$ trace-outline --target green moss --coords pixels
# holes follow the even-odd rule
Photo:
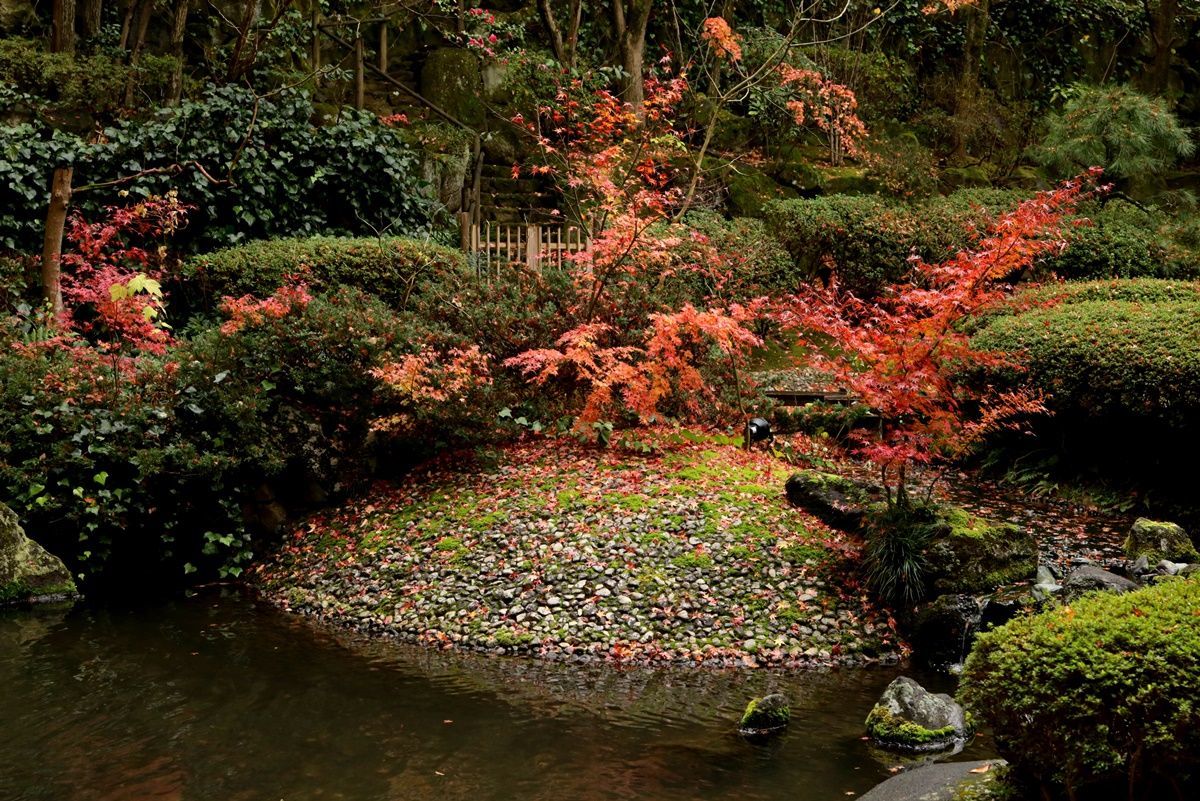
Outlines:
[[[499,646],[506,647],[514,647],[523,646],[529,644],[534,640],[533,635],[527,631],[517,631],[510,629],[500,629],[494,636],[495,643]]]
[[[764,704],[767,698],[754,698],[747,705],[740,720],[739,726],[744,729],[756,728],[763,729],[784,726],[790,721],[790,709],[788,705],[776,703]]]
[[[435,546],[436,550],[450,552],[454,551],[465,550],[465,547],[461,540],[455,537],[444,537],[437,542]]]
[[[821,561],[827,556],[827,552],[822,549],[811,545],[798,543],[784,546],[780,550],[780,557],[791,564],[800,565],[812,562],[816,563]]]
[[[957,507],[946,507],[941,519],[949,526],[949,535],[955,537],[969,537],[975,539],[981,539],[987,536],[994,536],[995,524],[991,523],[985,519],[973,516],[962,509]],[[1009,527],[1015,530],[1015,525]]]
[[[869,736],[879,742],[911,747],[919,747],[952,739],[956,736],[955,728],[951,726],[935,729],[929,729],[894,715],[886,706],[878,705],[871,710],[866,721],[866,728]]]
[[[687,553],[678,556],[672,559],[672,564],[676,567],[683,569],[706,569],[713,566],[713,560],[711,556],[707,554]]]

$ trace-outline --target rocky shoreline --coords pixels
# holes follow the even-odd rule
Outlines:
[[[585,447],[563,439],[532,441],[505,448],[494,472],[455,470],[454,457],[447,457],[336,512],[315,516],[290,534],[280,549],[254,571],[255,583],[268,601],[286,610],[368,634],[439,646],[560,659],[750,667],[806,668],[896,661],[905,651],[888,612],[875,606],[855,579],[858,542],[789,505],[782,489],[790,467],[768,454],[742,451],[731,438],[686,434],[661,453],[641,454]]]

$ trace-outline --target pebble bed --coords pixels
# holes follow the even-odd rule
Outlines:
[[[740,450],[730,439],[685,432],[663,452],[648,455],[585,447],[567,439],[540,439],[505,447],[497,466],[487,471],[466,468],[462,459],[444,458],[335,512],[314,516],[293,531],[274,555],[253,571],[264,597],[281,608],[369,634],[443,646],[562,659],[787,668],[894,661],[904,652],[889,614],[874,606],[854,578],[859,544],[787,504],[782,487],[791,468],[767,454]]]

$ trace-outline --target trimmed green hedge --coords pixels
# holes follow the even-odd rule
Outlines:
[[[887,283],[902,279],[907,273],[909,255],[913,252],[928,260],[939,260],[970,244],[995,216],[1015,207],[1030,194],[1014,190],[966,189],[911,205],[873,196],[840,195],[769,203],[765,210],[768,228],[790,254],[802,276],[822,277],[832,269],[847,288],[868,295]],[[1120,277],[1192,278],[1200,276],[1200,252],[1179,242],[1171,220],[1161,212],[1114,200],[1102,205],[1090,204],[1064,233],[1067,249],[1040,259],[1033,272],[1068,279]]]
[[[1200,778],[1200,611],[1200,581],[1177,579],[1127,594],[1094,593],[1067,607],[1016,620],[978,637],[964,668],[960,699],[994,733],[996,744],[1020,775],[1049,786],[1074,790],[1120,780],[1123,794],[1127,783],[1138,797],[1167,797],[1169,783],[1181,782],[1184,787]],[[1146,794],[1157,786],[1165,795]]]
[[[1029,384],[1051,395],[1049,404],[1056,412],[1097,417],[1115,415],[1154,420],[1174,426],[1194,426],[1200,409],[1200,284],[1143,279],[1123,282],[1103,282],[1040,289],[1024,298],[1039,300],[1061,296],[1057,305],[996,316],[987,321],[973,339],[977,347],[1016,354],[1026,371],[1002,370],[988,377],[1004,385]]]
[[[832,270],[847,289],[862,294],[874,294],[884,285],[904,278],[909,268],[908,258],[913,251],[928,260],[939,260],[970,244],[976,231],[982,230],[992,216],[1016,205],[1024,195],[1012,191],[972,189],[930,199],[918,205],[898,203],[876,196],[833,195],[808,199],[771,202],[765,208],[766,225],[791,256],[801,276],[822,278]]]
[[[399,237],[369,238],[314,237],[261,240],[191,258],[184,266],[185,279],[197,281],[209,297],[253,295],[264,297],[278,288],[289,274],[302,274],[314,291],[333,290],[340,286],[352,286],[375,295],[396,309],[403,307],[421,280],[436,274],[467,269],[467,260],[461,252],[429,242]]]

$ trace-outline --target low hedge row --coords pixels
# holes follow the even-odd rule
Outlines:
[[[1077,414],[1094,418],[1109,416],[1141,418],[1180,427],[1194,426],[1200,409],[1200,301],[1200,285],[1143,279],[1137,281],[1088,283],[1066,288],[1042,288],[1024,301],[1060,293],[1056,306],[1038,306],[1013,314],[1000,314],[987,321],[973,339],[977,347],[1015,354],[1025,370],[1001,370],[987,377],[999,384],[1032,386],[1050,395],[1050,406],[1059,414]]]
[[[841,195],[773,202],[764,209],[768,228],[790,254],[800,274],[812,278],[834,273],[847,288],[866,295],[907,275],[909,256],[914,253],[927,260],[939,260],[970,244],[995,216],[1015,207],[1028,194],[1006,190],[967,189],[911,205],[878,197]],[[1192,278],[1200,276],[1200,252],[1176,240],[1169,217],[1160,212],[1115,200],[1082,208],[1076,225],[1069,226],[1063,235],[1068,248],[1040,260],[1034,273],[1068,279],[1121,277]]]
[[[965,665],[960,697],[979,720],[992,729],[997,746],[1019,774],[1055,794],[1065,789],[1070,798],[1092,797],[1092,791],[1119,782],[1122,797],[1188,797],[1181,791],[1200,780],[1200,583],[1193,579],[1176,579],[1128,594],[1094,593],[1068,606],[1014,621],[979,636]]]
[[[279,287],[288,275],[301,275],[314,291],[330,290],[343,286],[352,286],[375,295],[394,308],[403,308],[422,279],[440,273],[466,270],[466,257],[459,251],[429,242],[399,237],[363,238],[314,237],[260,240],[194,257],[184,264],[184,281],[196,281],[210,299],[250,294],[264,298]]]

